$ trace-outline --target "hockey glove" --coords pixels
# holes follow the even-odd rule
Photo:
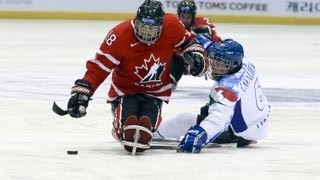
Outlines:
[[[207,103],[206,105],[200,108],[200,114],[197,115],[197,118],[196,123],[199,125],[201,122],[202,121],[209,115],[209,106]]]
[[[205,52],[203,47],[199,44],[193,42],[193,43],[188,44],[184,49],[183,52],[183,56],[185,63],[187,63],[190,67],[190,74],[194,76],[201,76],[205,74],[208,68],[209,64],[208,60],[205,59]]]
[[[197,35],[201,35],[205,37],[210,40],[212,40],[212,31],[210,27],[211,26],[206,25],[204,26],[196,27],[191,30]]]
[[[180,143],[178,147],[177,152],[192,153],[200,153],[202,146],[205,142],[207,139],[207,134],[205,130],[200,126],[198,125],[194,125],[194,126],[190,128]]]
[[[74,118],[78,118],[82,117],[86,115],[86,109],[88,105],[90,98],[91,97],[93,92],[89,83],[89,82],[86,81],[81,79],[77,79],[79,80],[76,80],[74,85],[71,90],[71,95],[72,95],[68,102],[68,105],[69,115]]]

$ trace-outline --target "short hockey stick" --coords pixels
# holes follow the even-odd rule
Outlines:
[[[162,143],[155,143],[151,142],[150,145],[150,149],[166,150],[177,150],[178,148],[178,144],[174,144]],[[221,145],[214,143],[210,143],[206,145],[201,146],[203,147],[201,148],[214,148],[221,147]]]
[[[155,137],[150,143],[150,149],[162,149],[173,150],[177,150],[178,148],[179,143],[180,143],[179,139],[173,138],[157,138]],[[215,148],[220,147],[222,146],[216,143],[208,143],[210,144],[203,145],[202,149],[203,148]]]
[[[177,150],[178,146],[180,142],[179,139],[174,138],[170,138],[164,137],[166,138],[159,138],[155,137],[151,140],[149,148],[151,149],[166,150]],[[203,148],[213,148],[220,147],[220,145],[216,143],[210,143],[206,145],[203,145]],[[118,141],[120,141],[115,134],[116,133],[112,130],[111,129],[111,133],[114,139]]]
[[[53,103],[53,107],[52,108],[53,112],[54,112],[59,115],[62,116],[63,116],[67,114],[69,114],[69,110],[64,110],[59,107],[54,101]]]

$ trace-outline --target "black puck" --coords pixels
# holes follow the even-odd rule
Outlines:
[[[69,151],[68,149],[67,154],[72,155],[77,155],[78,153],[78,151],[70,150]]]

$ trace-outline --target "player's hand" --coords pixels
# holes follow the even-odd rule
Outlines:
[[[205,59],[205,50],[203,46],[195,42],[190,42],[184,47],[183,54],[184,62],[188,64],[190,69],[189,71],[191,75],[196,76],[200,76],[204,75],[207,71],[209,66],[209,61]]]
[[[212,40],[212,31],[210,27],[211,26],[206,25],[204,26],[196,27],[191,30],[197,35],[201,35],[205,37],[210,40]]]
[[[190,70],[189,70],[191,75],[196,76],[201,76],[205,74],[208,68],[209,64],[205,58],[204,55],[198,52],[189,52],[184,54],[184,59],[187,64],[189,64]]]
[[[81,79],[77,79],[79,80],[76,80],[74,85],[72,88],[71,93],[72,95],[68,102],[68,105],[69,115],[74,118],[78,118],[82,117],[86,115],[86,109],[88,106],[90,98],[91,97],[93,92],[89,83],[89,82],[86,81]]]
[[[194,126],[190,128],[180,143],[178,147],[177,152],[192,153],[200,153],[201,151],[202,146],[205,142],[207,139],[207,134],[205,130],[200,126],[198,125],[194,125]]]

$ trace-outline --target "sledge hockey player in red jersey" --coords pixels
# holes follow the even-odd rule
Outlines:
[[[98,50],[94,59],[87,61],[87,70],[83,78],[76,80],[71,92],[72,96],[68,103],[68,109],[73,109],[69,114],[73,117],[78,118],[86,115],[86,111],[90,98],[101,83],[112,73],[112,81],[107,100],[111,105],[114,117],[113,126],[113,135],[119,140],[126,150],[135,154],[135,152],[143,151],[149,148],[149,143],[152,138],[152,134],[158,127],[161,122],[161,110],[163,101],[168,102],[171,94],[171,90],[169,66],[173,51],[178,48],[181,48],[184,56],[188,62],[192,62],[191,74],[195,76],[201,76],[205,71],[205,67],[204,48],[194,40],[194,36],[187,31],[174,14],[165,14],[161,2],[152,0],[147,0],[138,8],[136,18],[132,20],[125,21],[116,26],[109,32]]]
[[[197,9],[195,2],[192,0],[184,0],[180,2],[178,6],[177,13],[179,19],[184,25],[186,29],[190,32],[191,32],[196,29],[200,29],[205,28],[203,29],[208,29],[208,31],[202,31],[204,32],[198,35],[202,35],[213,41],[217,42],[221,42],[221,38],[220,38],[215,30],[215,26],[208,18],[197,16],[199,17],[196,17],[196,13]]]
[[[198,16],[199,17],[196,17],[197,7],[194,1],[192,0],[184,0],[179,3],[177,10],[177,15],[179,19],[184,25],[187,30],[191,33],[204,36],[211,40],[215,41],[216,42],[220,42],[221,40],[215,29],[215,25],[207,18]],[[173,86],[175,89],[177,85],[183,74],[189,74],[187,64],[184,63],[183,58],[180,54],[181,53],[177,52],[173,54],[173,55],[170,67],[170,80]]]
[[[231,143],[236,143],[238,147],[245,147],[254,142],[263,138],[267,135],[269,123],[269,118],[271,110],[268,102],[262,91],[259,80],[256,67],[253,63],[244,56],[244,51],[242,45],[231,39],[226,39],[218,43],[212,42],[201,36],[197,36],[197,39],[206,49],[210,67],[206,74],[215,81],[209,95],[209,100],[207,104],[200,109],[200,114],[184,113],[177,115],[164,121],[163,122],[155,135],[157,137],[178,138],[183,137],[178,147],[178,152],[195,153],[199,153],[204,145],[213,142],[220,144]]]

